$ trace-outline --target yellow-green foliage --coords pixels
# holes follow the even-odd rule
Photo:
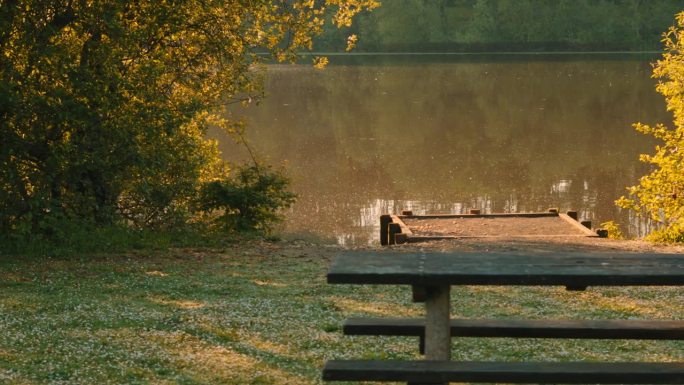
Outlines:
[[[646,238],[650,241],[658,243],[684,243],[684,228],[679,222],[663,228],[656,230],[649,234]]]
[[[661,79],[656,88],[666,99],[667,109],[673,113],[674,120],[672,129],[661,124],[653,126],[638,123],[634,125],[638,131],[655,137],[661,140],[662,144],[657,145],[653,155],[641,154],[641,161],[654,165],[653,171],[641,178],[638,185],[629,187],[629,197],[622,197],[616,201],[618,206],[634,210],[638,213],[647,214],[654,221],[660,225],[655,238],[661,241],[684,241],[684,53],[684,12],[677,15],[677,25],[670,28],[663,40],[666,50],[662,59],[654,65],[653,77]]]
[[[601,227],[607,231],[608,233],[608,238],[613,239],[623,239],[625,238],[623,233],[620,229],[619,225],[613,221],[609,221],[607,222],[601,223]]]
[[[152,227],[188,221],[192,200],[204,182],[227,177],[215,144],[204,139],[208,124],[219,125],[229,131],[237,129],[235,122],[221,119],[214,114],[223,103],[249,102],[261,96],[260,63],[268,58],[259,54],[267,53],[279,61],[296,59],[296,51],[310,49],[313,36],[319,33],[329,11],[336,26],[348,26],[356,13],[379,5],[372,0],[273,1],[198,0],[125,2],[112,0],[78,1],[0,0],[0,234],[31,234],[55,230],[61,223],[79,221],[101,225],[121,223]]]

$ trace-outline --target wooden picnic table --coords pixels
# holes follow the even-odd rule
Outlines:
[[[553,254],[489,253],[443,253],[369,252],[347,252],[337,256],[327,274],[328,284],[379,284],[412,285],[415,297],[423,297],[426,307],[426,316],[424,323],[425,363],[413,362],[409,364],[373,362],[364,365],[362,361],[330,362],[324,370],[324,379],[406,380],[413,383],[422,376],[416,373],[442,373],[424,378],[494,382],[498,381],[507,382],[558,382],[561,377],[571,383],[591,382],[612,383],[639,383],[648,378],[650,383],[684,383],[684,363],[555,363],[554,367],[524,363],[483,363],[479,366],[461,363],[462,371],[472,373],[501,370],[501,364],[506,368],[507,374],[464,377],[458,375],[459,367],[452,365],[447,368],[445,362],[449,361],[451,352],[450,287],[454,285],[505,285],[564,286],[571,290],[582,290],[589,286],[684,286],[684,255],[676,254],[558,253]],[[666,325],[681,339],[684,323]],[[351,375],[354,365],[367,372]],[[612,328],[609,322],[602,325],[604,331]],[[561,371],[550,376],[546,372],[552,369]]]

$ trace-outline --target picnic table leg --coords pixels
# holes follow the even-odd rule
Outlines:
[[[450,314],[450,286],[435,286],[427,287],[426,294],[426,316],[425,339],[425,360],[450,360],[451,356]],[[418,383],[409,383],[409,385],[418,385]],[[424,384],[427,385],[442,385],[440,384]]]
[[[450,318],[450,286],[435,286],[433,287],[428,287],[426,302],[425,357],[428,360],[450,360],[451,353]]]

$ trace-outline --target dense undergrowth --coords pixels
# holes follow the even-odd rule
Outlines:
[[[100,253],[125,252],[132,250],[162,250],[174,247],[218,247],[244,239],[268,237],[275,225],[282,220],[281,210],[294,203],[296,196],[288,190],[289,180],[282,171],[263,166],[250,165],[237,168],[233,177],[209,183],[200,191],[192,204],[199,215],[193,220],[172,221],[154,226],[136,226],[128,221],[105,225],[90,221],[58,216],[44,216],[37,223],[23,231],[6,232],[0,235],[0,255],[61,256]]]
[[[136,229],[124,226],[90,227],[64,223],[61,228],[63,230],[59,235],[50,237],[43,234],[14,238],[8,236],[0,237],[0,258],[29,257],[54,257],[67,258],[82,255],[105,254],[132,252],[143,250],[150,252],[155,251],[162,251],[178,247],[215,248],[245,240],[249,240],[264,237],[264,235],[255,232],[229,233],[222,234],[210,231],[202,226],[178,228],[170,230],[164,230]]]

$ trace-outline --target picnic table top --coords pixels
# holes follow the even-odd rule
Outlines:
[[[415,253],[397,252],[345,252],[338,255],[328,271],[328,283],[351,284],[402,284],[432,286],[445,285],[559,285],[571,287],[594,286],[660,285],[684,285],[684,254],[606,253],[556,253],[552,254],[463,252],[455,253],[419,252]]]

